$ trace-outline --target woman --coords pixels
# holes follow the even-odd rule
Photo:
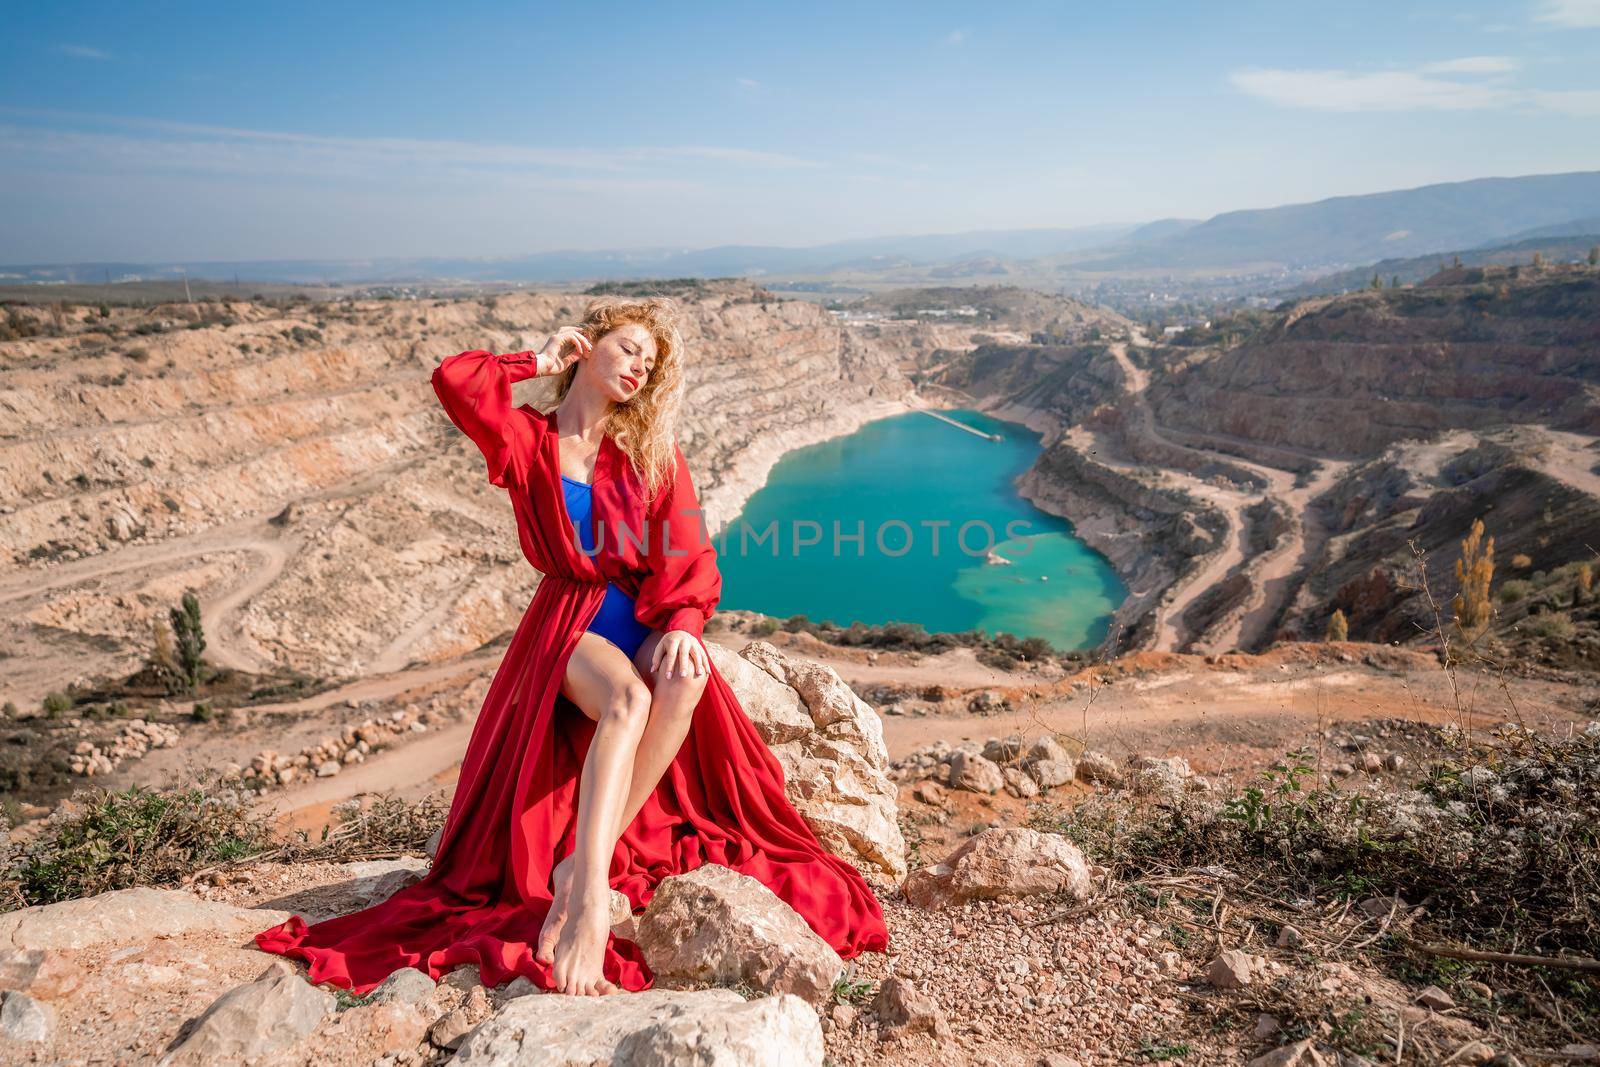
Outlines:
[[[674,430],[684,388],[683,345],[670,300],[653,300],[596,299],[580,326],[561,328],[539,351],[499,355],[477,349],[446,358],[433,373],[433,386],[449,418],[483,452],[490,481],[510,493],[524,555],[543,577],[493,680],[468,745],[455,795],[428,876],[369,909],[308,926],[298,915],[255,936],[260,948],[309,961],[311,979],[366,993],[399,967],[417,967],[437,979],[457,965],[475,963],[489,987],[523,974],[544,989],[582,995],[648,988],[654,980],[636,945],[609,934],[610,890],[619,890],[637,913],[662,879],[712,861],[757,878],[785,900],[843,957],[888,947],[880,905],[855,868],[825,850],[784,795],[782,770],[708,656],[700,636],[722,592],[716,558]],[[513,381],[555,375],[557,406],[547,413],[511,403]]]

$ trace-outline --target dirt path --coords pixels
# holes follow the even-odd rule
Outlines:
[[[1160,429],[1145,395],[1150,376],[1129,357],[1126,343],[1111,345],[1110,352],[1125,376],[1135,418],[1124,428],[1155,442],[1248,471],[1263,480],[1268,488],[1258,492],[1229,488],[1170,467],[1163,471],[1186,491],[1216,508],[1228,524],[1220,548],[1196,571],[1180,582],[1157,612],[1154,647],[1163,651],[1189,647],[1215,653],[1255,647],[1270,639],[1277,620],[1295,584],[1294,579],[1313,558],[1326,539],[1309,504],[1329,489],[1348,468],[1349,462],[1318,459],[1318,473],[1305,485],[1297,486],[1296,474],[1231,454],[1168,438]],[[1231,613],[1220,626],[1207,633],[1193,633],[1183,621],[1184,613],[1203,595],[1249,561],[1246,508],[1265,499],[1280,501],[1292,521],[1250,576],[1251,590],[1241,610]],[[1097,458],[1111,463],[1102,449]]]

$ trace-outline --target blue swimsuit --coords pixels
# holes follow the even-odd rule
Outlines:
[[[651,628],[637,620],[634,614],[634,600],[613,582],[608,582],[604,599],[588,629],[616,645],[631,658],[651,632]],[[592,486],[562,474],[566,510],[579,533],[581,546],[592,556],[595,550]]]

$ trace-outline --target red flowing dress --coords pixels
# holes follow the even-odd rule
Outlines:
[[[524,556],[543,576],[488,690],[464,756],[458,784],[428,875],[369,908],[309,925],[299,915],[254,936],[260,949],[308,961],[310,980],[365,994],[396,970],[412,966],[438,979],[458,965],[477,964],[488,987],[522,974],[545,990],[554,986],[550,967],[534,959],[538,935],[552,901],[551,871],[575,846],[578,779],[595,726],[560,690],[568,658],[603,600],[608,579],[635,598],[635,616],[655,630],[685,629],[698,639],[721,594],[721,578],[683,454],[675,445],[676,473],[651,502],[625,453],[606,435],[598,451],[592,485],[597,552],[585,554],[566,515],[554,415],[512,404],[512,383],[534,375],[535,354],[469,351],[445,359],[432,375],[433,386],[451,421],[483,451],[490,481],[509,492]],[[844,958],[888,948],[887,930],[878,901],[856,868],[826,850],[785,795],[783,772],[714,663],[685,741],[665,775],[617,843],[609,869],[609,884],[642,910],[662,878],[715,862],[756,878],[789,904]],[[602,973],[623,990],[646,990],[654,978],[635,943],[608,934]]]

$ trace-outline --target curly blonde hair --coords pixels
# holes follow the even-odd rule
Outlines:
[[[598,297],[589,303],[579,328],[594,344],[619,327],[635,323],[645,327],[656,341],[656,362],[643,388],[625,402],[614,405],[607,419],[607,432],[627,456],[652,497],[675,473],[676,432],[685,386],[683,341],[678,326],[679,308],[669,297],[657,296],[640,299]],[[580,364],[576,360],[555,379],[555,399],[558,404],[571,388]]]

